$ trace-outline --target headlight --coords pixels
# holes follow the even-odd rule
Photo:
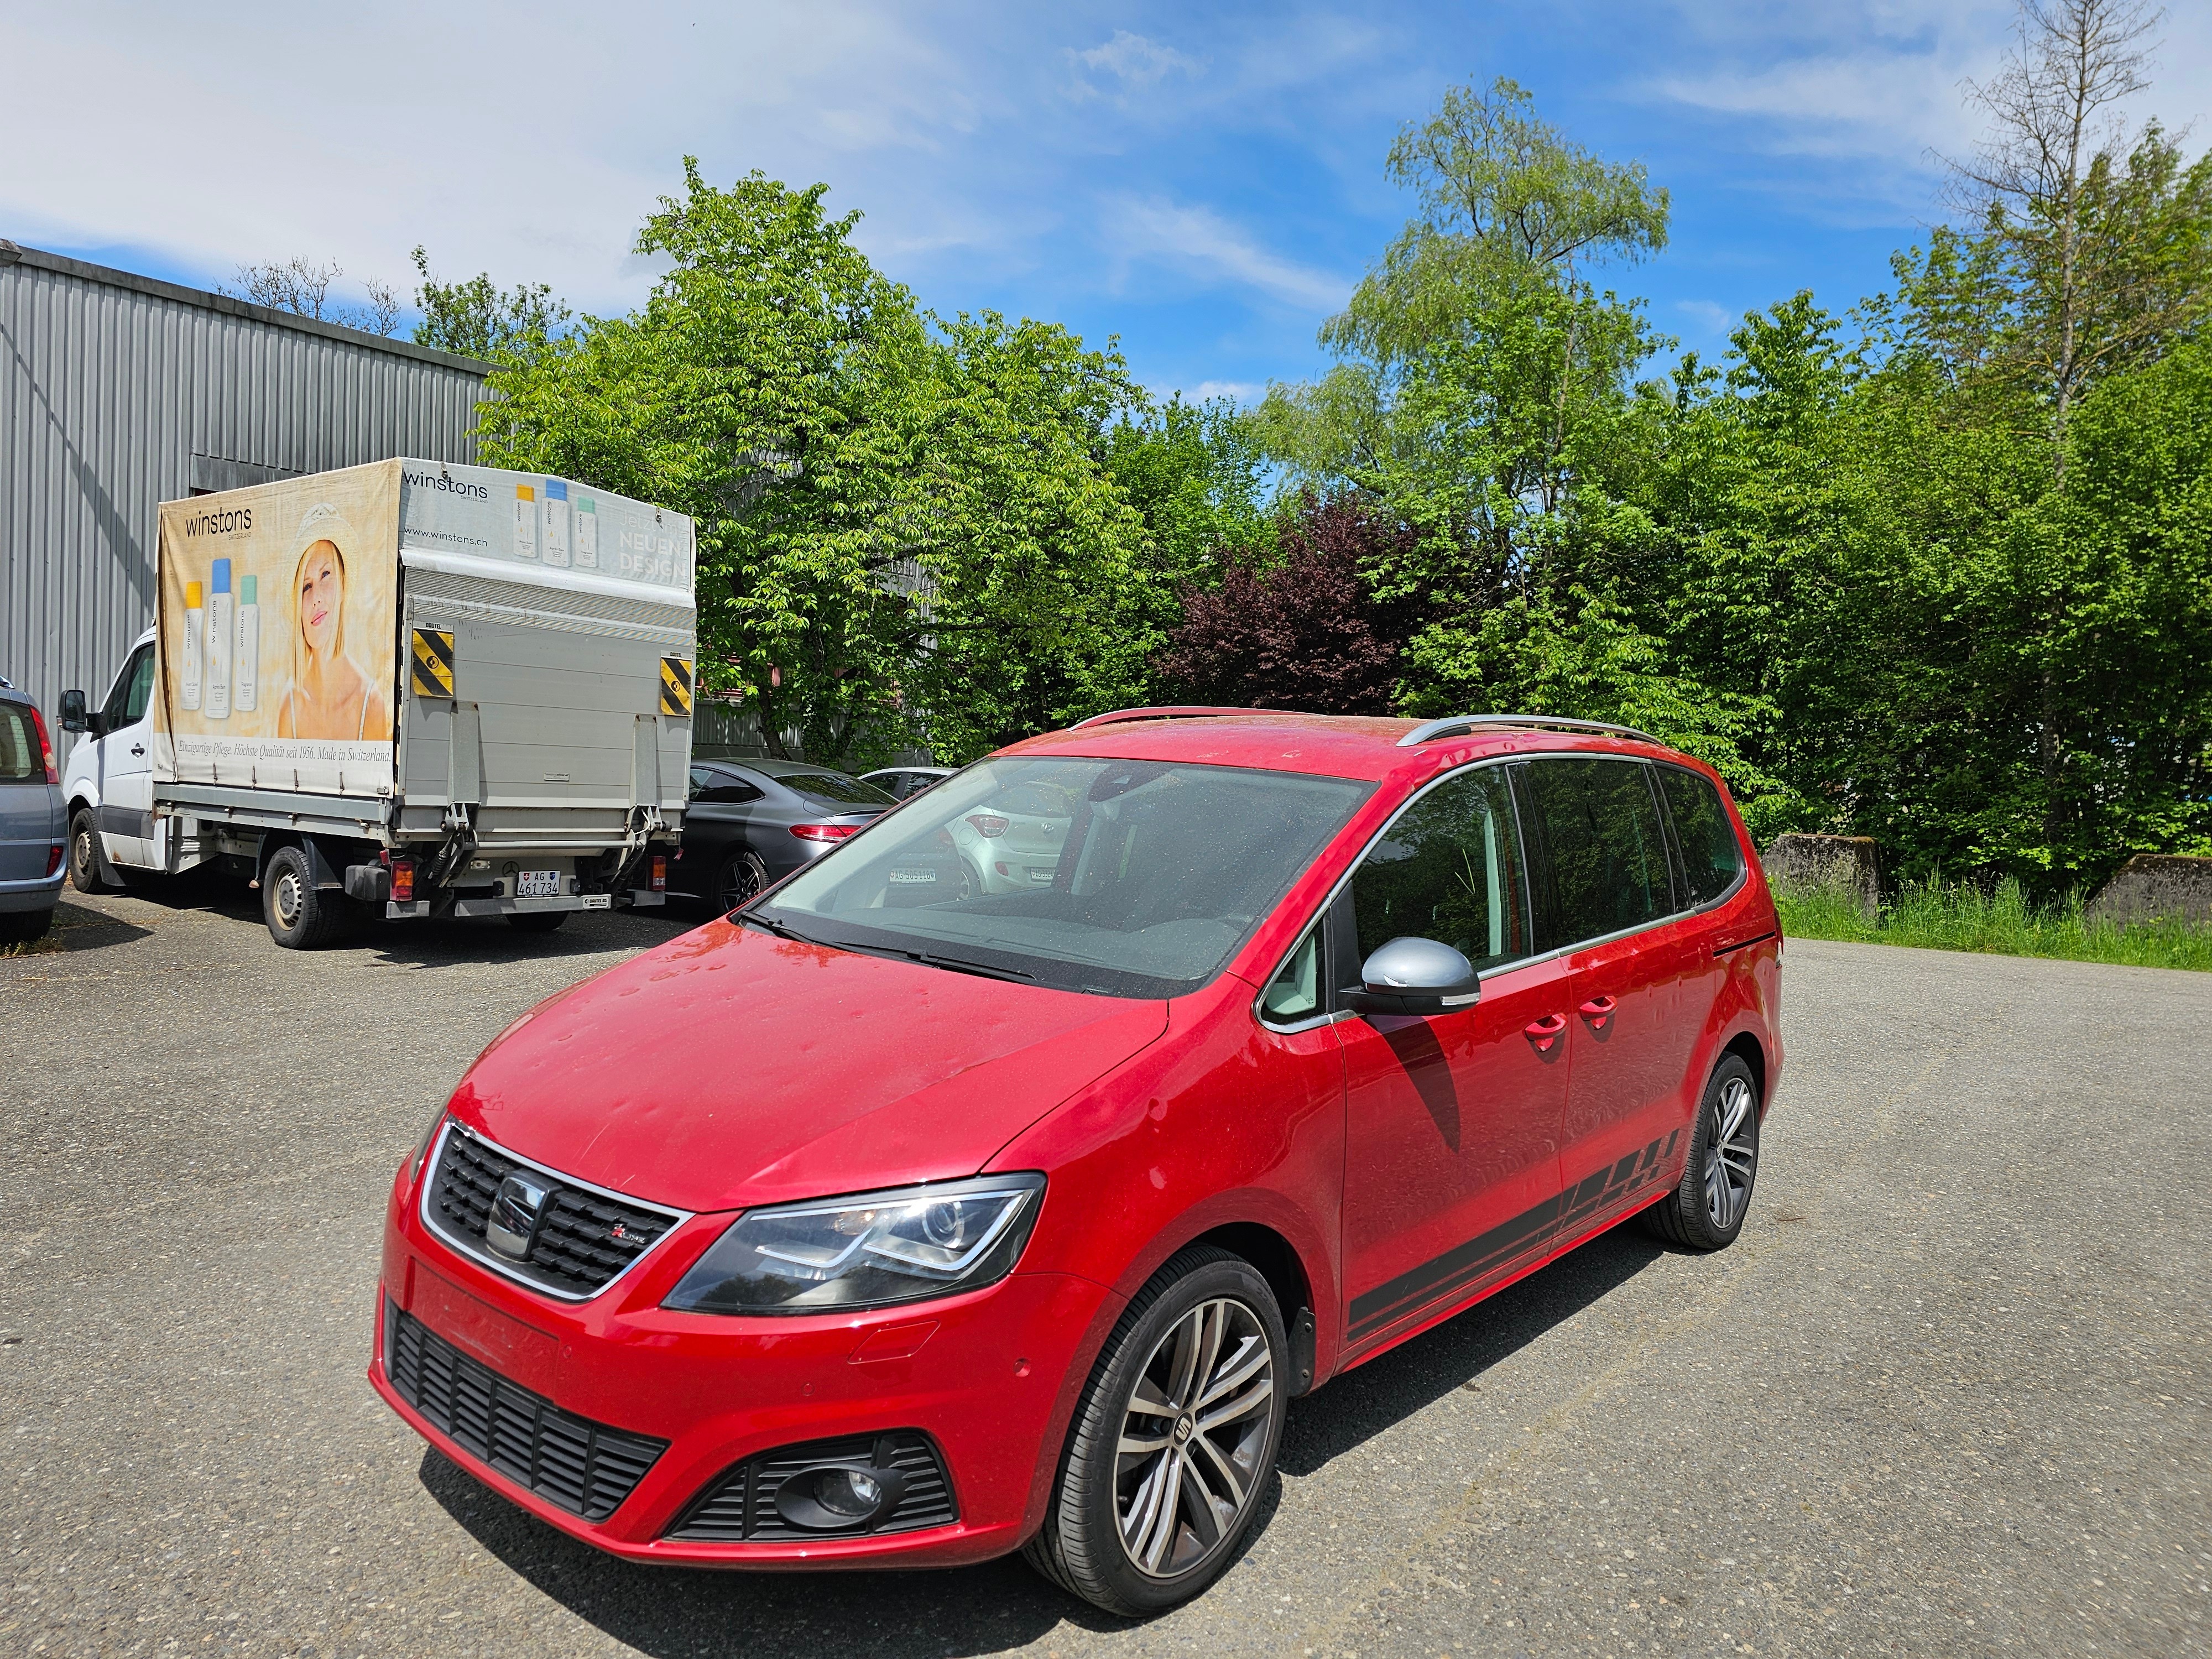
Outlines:
[[[836,1311],[869,1308],[968,1291],[994,1282],[1012,1270],[1034,1224],[1046,1182],[1042,1174],[1022,1172],[749,1211],[739,1217],[690,1269],[662,1305],[671,1310],[723,1314]]]

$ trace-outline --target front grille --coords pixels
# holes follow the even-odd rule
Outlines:
[[[667,1441],[623,1431],[560,1410],[542,1396],[519,1387],[445,1341],[393,1303],[387,1303],[386,1375],[402,1398],[471,1454],[526,1488],[572,1513],[597,1522],[612,1514],[666,1448]]]
[[[950,1482],[932,1442],[918,1431],[902,1431],[875,1436],[819,1442],[780,1449],[738,1466],[712,1482],[668,1535],[678,1540],[708,1541],[763,1541],[901,1533],[948,1524],[958,1518]],[[843,1534],[793,1526],[775,1508],[776,1492],[784,1480],[801,1472],[832,1464],[896,1468],[905,1478],[904,1491],[892,1512],[872,1525],[858,1526]]]
[[[681,1216],[562,1182],[561,1176],[524,1164],[454,1125],[447,1130],[428,1199],[440,1231],[463,1243],[478,1259],[535,1286],[572,1297],[589,1297],[611,1282],[678,1224]],[[520,1170],[551,1184],[526,1260],[515,1263],[490,1251],[485,1242],[486,1225],[502,1181]]]

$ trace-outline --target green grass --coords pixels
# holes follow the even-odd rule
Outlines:
[[[1881,905],[1878,917],[1867,918],[1852,894],[1834,888],[1776,890],[1784,936],[2100,963],[2212,971],[2212,929],[2172,921],[2122,926],[2087,918],[2078,893],[2044,908],[2031,904],[2018,882],[2008,879],[1989,891],[1974,886],[1910,885]]]

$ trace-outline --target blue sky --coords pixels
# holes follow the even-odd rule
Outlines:
[[[16,64],[9,154],[0,157],[0,236],[204,286],[223,281],[239,261],[302,254],[407,289],[418,240],[442,274],[546,281],[586,310],[627,309],[652,276],[626,250],[638,219],[695,152],[716,179],[757,167],[791,183],[829,181],[833,207],[863,210],[860,240],[879,265],[939,311],[992,307],[1062,321],[1094,342],[1117,334],[1137,375],[1154,388],[1243,395],[1326,366],[1313,336],[1410,210],[1381,170],[1391,136],[1452,85],[1510,74],[1535,93],[1540,112],[1609,160],[1640,159],[1674,197],[1674,239],[1659,258],[1612,274],[1621,291],[1648,295],[1656,327],[1711,354],[1740,313],[1807,288],[1839,310],[1887,280],[1887,258],[1939,213],[1932,150],[1962,151],[1977,135],[1959,82],[1994,69],[2013,15],[2008,2],[1848,0],[1810,6],[1536,3],[1306,6],[835,4],[718,8],[354,6],[270,22],[258,9],[11,3],[0,9],[0,58]],[[2212,6],[2169,15],[2154,88],[2137,108],[2212,140]]]

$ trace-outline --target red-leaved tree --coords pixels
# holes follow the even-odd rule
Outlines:
[[[1412,536],[1349,494],[1321,500],[1309,494],[1279,530],[1274,557],[1264,561],[1251,549],[1226,550],[1223,578],[1218,588],[1188,586],[1181,593],[1183,617],[1153,665],[1173,694],[1198,703],[1281,708],[1334,714],[1390,714],[1403,645],[1416,620],[1413,606],[1376,602],[1358,576],[1364,562],[1403,559]]]

